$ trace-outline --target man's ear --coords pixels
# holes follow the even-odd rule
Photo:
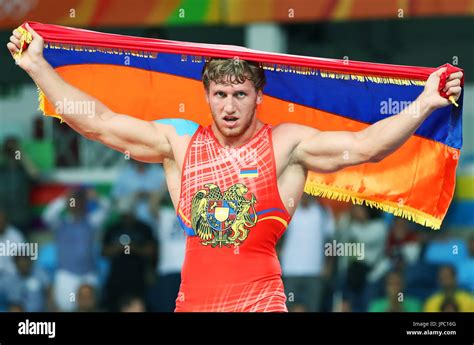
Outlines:
[[[263,91],[264,90],[260,89],[258,90],[257,91],[257,102],[256,100],[257,105],[261,104],[263,100]]]
[[[209,105],[209,90],[205,87],[204,88],[205,99],[206,101]]]

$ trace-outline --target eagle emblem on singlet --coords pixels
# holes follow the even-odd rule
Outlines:
[[[249,231],[257,222],[257,216],[255,209],[256,197],[251,193],[249,200],[245,196],[249,189],[242,183],[235,183],[223,193],[217,185],[208,183],[203,186],[204,188],[197,191],[192,199],[191,206],[191,221],[192,227],[201,240],[201,244],[214,247],[231,246],[238,246],[248,237]]]

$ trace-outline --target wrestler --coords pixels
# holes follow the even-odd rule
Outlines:
[[[63,120],[72,128],[85,137],[102,143],[139,161],[163,164],[170,194],[180,222],[188,236],[180,290],[176,300],[176,311],[286,311],[284,290],[281,278],[281,271],[275,248],[277,242],[285,230],[301,198],[308,171],[327,173],[363,163],[379,162],[401,146],[434,110],[451,105],[448,100],[439,95],[438,86],[443,69],[439,69],[430,75],[421,94],[413,103],[398,114],[379,121],[358,132],[331,131],[325,132],[297,124],[285,123],[273,127],[260,121],[257,115],[258,105],[262,103],[265,73],[257,64],[239,60],[215,59],[207,62],[203,71],[204,96],[209,105],[213,120],[212,125],[204,127],[185,120],[145,121],[114,112],[101,102],[64,81],[43,58],[43,39],[27,25],[34,39],[17,63],[35,82],[54,105],[59,101],[93,102],[95,111],[89,114],[60,113]],[[445,91],[456,100],[460,97],[462,72],[449,75]],[[19,48],[19,33],[14,31],[7,46],[13,55]]]

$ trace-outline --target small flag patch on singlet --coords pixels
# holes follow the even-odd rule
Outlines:
[[[243,168],[240,170],[240,174],[239,177],[242,178],[249,178],[258,177],[258,168],[256,167],[253,167],[249,168]]]

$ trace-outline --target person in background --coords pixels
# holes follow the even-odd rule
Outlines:
[[[388,235],[386,250],[387,255],[391,262],[392,269],[397,270],[402,270],[407,265],[413,264],[420,258],[421,246],[418,236],[411,228],[410,222],[406,219],[395,217]]]
[[[166,187],[164,173],[162,166],[158,164],[146,164],[142,162],[132,160],[123,167],[118,176],[112,189],[111,195],[114,202],[118,202],[124,199],[131,199],[132,203],[130,207],[135,218],[148,224],[153,230],[156,224],[155,218],[150,206],[153,199],[158,198],[166,192]]]
[[[326,240],[334,235],[334,220],[331,211],[315,201],[314,197],[304,194],[286,233],[282,239],[281,256],[283,278],[286,289],[287,301],[289,311],[293,310],[292,303],[298,298],[305,310],[311,312],[321,311],[321,301],[325,285],[325,280],[329,275],[328,263],[327,258],[324,254],[324,244]]]
[[[181,270],[185,255],[186,241],[186,236],[179,223],[176,216],[171,199],[168,193],[161,200],[157,198],[154,201],[154,209],[158,210],[157,215],[156,237],[159,243],[159,248],[156,268],[157,280],[155,285],[150,292],[149,301],[153,311],[164,312],[173,312],[176,306],[175,300],[178,296],[181,280]]]
[[[294,312],[292,313],[301,312],[308,312],[307,308],[305,304],[297,301],[295,301],[289,308],[289,312]]]
[[[373,312],[422,312],[422,306],[421,302],[414,298],[405,295],[403,278],[401,272],[393,271],[387,274],[385,281],[385,297],[375,300],[369,304],[368,311]]]
[[[3,283],[7,290],[7,298],[11,309],[13,305],[19,305],[24,312],[43,312],[53,310],[53,305],[51,297],[51,285],[47,273],[39,267],[34,265],[31,257],[27,256],[15,256],[16,272],[7,274]]]
[[[147,311],[146,306],[144,301],[141,297],[133,295],[129,295],[127,296],[123,296],[119,302],[118,304],[119,310],[119,312],[145,312]]]
[[[474,233],[468,237],[467,242],[467,250],[466,257],[463,258],[463,260],[458,260],[456,264],[456,268],[458,273],[458,279],[459,285],[466,289],[472,293],[474,293]]]
[[[76,307],[76,295],[80,285],[86,283],[96,286],[98,282],[97,277],[97,258],[96,241],[97,235],[108,213],[109,205],[107,199],[99,198],[95,190],[88,188],[80,187],[71,189],[67,196],[61,196],[48,205],[43,213],[43,221],[53,230],[58,256],[58,266],[54,280],[54,296],[56,304],[60,311],[73,311]],[[89,210],[90,205],[95,205],[95,209]]]
[[[8,215],[10,222],[21,230],[27,233],[31,225],[31,208],[29,203],[30,191],[32,186],[39,176],[39,170],[33,162],[21,148],[17,138],[13,137],[7,137],[4,141],[2,149],[0,153],[0,203]]]
[[[446,308],[445,301],[451,301],[451,305],[454,303],[456,309],[462,312],[474,312],[474,296],[471,294],[458,288],[457,284],[456,273],[454,267],[449,265],[440,266],[438,273],[438,278],[441,289],[441,291],[429,297],[425,303],[424,308],[424,312],[439,312]],[[450,307],[448,308],[452,309],[454,308]]]
[[[76,312],[94,312],[98,311],[96,293],[96,289],[93,285],[87,284],[83,284],[78,288],[77,295],[77,307]]]
[[[24,312],[24,310],[21,305],[20,305],[16,303],[12,303],[8,308],[8,312]]]
[[[8,243],[13,244],[24,243],[25,239],[21,231],[14,226],[9,223],[7,215],[7,210],[0,206],[0,241],[3,245],[7,246]],[[16,271],[15,264],[13,257],[9,255],[0,255],[0,274],[9,273],[13,273]]]
[[[383,286],[381,282],[382,278],[390,269],[390,262],[385,254],[385,245],[388,233],[388,227],[381,215],[381,211],[376,209],[360,205],[354,205],[351,210],[348,223],[345,230],[345,237],[344,241],[356,244],[363,244],[363,256],[359,258],[353,257],[348,264],[344,289],[344,293],[351,303],[352,310],[358,312],[366,311],[368,301],[372,299],[372,295],[375,295],[378,285]]]
[[[117,222],[108,227],[105,231],[103,240],[102,255],[110,259],[110,270],[105,282],[103,293],[103,305],[107,310],[114,311],[118,311],[120,299],[131,294],[145,300],[148,291],[152,283],[152,278],[157,255],[157,243],[152,230],[148,224],[136,218],[130,206],[131,205],[130,196],[128,199],[124,197],[119,202],[119,208],[120,216]]]
[[[447,298],[442,302],[441,307],[441,312],[458,312],[460,311],[458,303],[453,299],[451,298]]]

